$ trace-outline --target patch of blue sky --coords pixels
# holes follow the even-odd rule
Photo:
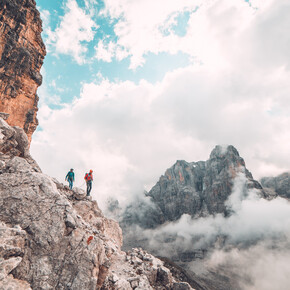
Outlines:
[[[176,20],[176,24],[174,24],[171,28],[174,34],[175,34],[181,37],[185,36],[187,32],[189,17],[190,19],[191,12],[189,11],[185,11],[185,12],[178,14],[175,19]]]
[[[173,55],[166,53],[161,53],[157,54],[150,53],[144,57],[146,61],[144,65],[133,70],[128,69],[131,60],[127,58],[119,62],[115,60],[110,63],[100,61],[95,64],[100,67],[100,72],[104,78],[114,81],[124,81],[129,80],[137,84],[142,78],[152,83],[155,83],[162,80],[167,72],[180,68],[188,66],[189,62],[189,56],[181,52]]]
[[[81,43],[88,49],[84,56],[86,61],[84,64],[78,64],[71,55],[60,54],[56,56],[52,46],[44,61],[45,77],[44,84],[45,82],[47,93],[51,96],[56,96],[56,102],[50,101],[48,104],[52,109],[57,109],[63,104],[70,103],[76,98],[80,96],[83,83],[97,82],[100,81],[99,75],[113,82],[129,80],[137,84],[142,78],[152,83],[161,81],[167,72],[186,66],[190,63],[189,56],[181,52],[174,55],[163,53],[156,54],[150,53],[144,56],[146,61],[144,65],[134,70],[129,70],[130,62],[130,57],[119,61],[113,58],[111,62],[98,61],[95,57],[95,46],[97,46],[99,40],[104,40],[104,44],[110,41],[117,42],[117,37],[114,31],[114,27],[118,20],[101,15],[92,14],[93,19],[99,27],[95,32],[93,41]],[[59,26],[61,19],[65,12],[65,5],[67,1],[53,0],[37,0],[37,3],[41,10],[48,10],[50,13],[50,28],[53,32]],[[177,15],[175,23],[171,28],[177,35],[181,36],[185,35],[190,15],[189,10]],[[103,0],[97,2],[91,1],[95,3],[93,9],[100,11],[104,6]],[[84,10],[86,8],[84,0],[77,0],[78,5]],[[87,8],[85,13],[90,14]],[[58,97],[60,102],[57,102]]]
[[[163,26],[160,27],[160,30],[164,36],[168,36],[172,33],[179,36],[179,37],[183,37],[186,35],[188,27],[188,22],[192,13],[195,13],[199,8],[200,7],[196,7],[195,9],[190,11],[188,10],[174,14],[170,15]],[[169,25],[167,24],[171,22],[173,22]]]
[[[64,5],[65,0],[48,0],[50,1],[44,0],[36,0],[37,6],[40,7],[41,7],[41,9],[47,10],[51,12],[52,11],[63,11]]]
[[[45,11],[43,10],[49,11],[50,28],[53,30],[55,30],[58,26],[60,22],[60,16],[63,16],[65,12],[65,10],[64,1],[54,1],[40,0],[36,0],[37,6],[40,11]]]
[[[70,103],[75,98],[79,97],[83,83],[95,82],[99,80],[98,74],[112,82],[116,82],[129,80],[137,84],[142,78],[152,83],[162,80],[167,72],[175,70],[175,69],[188,66],[189,62],[189,56],[181,52],[177,54],[171,55],[166,53],[152,54],[151,53],[145,56],[146,61],[143,67],[139,67],[135,70],[128,69],[131,60],[127,58],[121,61],[113,60],[109,63],[101,61],[96,61],[79,66],[76,62],[71,62],[71,57],[65,55],[60,57],[56,57],[52,55],[48,55],[45,60],[45,81],[47,85],[47,90],[50,95],[56,95],[60,97],[61,104],[66,103]],[[56,104],[52,103],[48,104],[53,110],[60,106]]]
[[[47,85],[47,89],[49,94],[59,96],[61,103],[69,103],[76,97],[80,95],[81,84],[84,82],[90,82],[94,80],[94,73],[91,68],[89,64],[79,65],[75,62],[71,62],[71,57],[67,55],[63,55],[60,57],[56,57],[52,55],[48,54],[45,59],[44,63],[45,73],[45,81]],[[51,108],[55,108],[56,104],[53,103],[49,104]]]

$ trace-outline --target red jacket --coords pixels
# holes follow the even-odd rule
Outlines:
[[[83,178],[87,181],[92,181],[93,179],[93,175],[90,173],[86,173],[85,177]]]

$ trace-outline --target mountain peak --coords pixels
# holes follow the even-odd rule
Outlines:
[[[214,149],[212,151],[210,155],[210,159],[219,158],[223,158],[230,155],[231,156],[235,156],[238,158],[240,158],[239,152],[237,150],[234,146],[230,145],[216,145]]]

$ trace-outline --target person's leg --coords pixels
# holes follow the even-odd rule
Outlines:
[[[70,179],[68,179],[69,184],[69,188],[72,189],[73,185],[73,181]]]
[[[89,196],[92,189],[92,182],[90,182],[90,183]]]
[[[87,184],[87,196],[90,196],[90,194],[92,187],[92,183],[90,180]]]
[[[89,196],[90,192],[90,183],[88,180],[87,185],[87,196]]]

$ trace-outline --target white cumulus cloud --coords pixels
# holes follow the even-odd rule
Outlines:
[[[87,51],[87,44],[94,39],[95,31],[98,27],[89,14],[79,7],[76,0],[67,0],[65,8],[65,15],[63,16],[59,25],[54,31],[50,31],[48,35],[47,43],[48,47],[53,46],[55,54],[64,54],[71,55],[78,64],[83,64],[86,60],[85,54]]]

